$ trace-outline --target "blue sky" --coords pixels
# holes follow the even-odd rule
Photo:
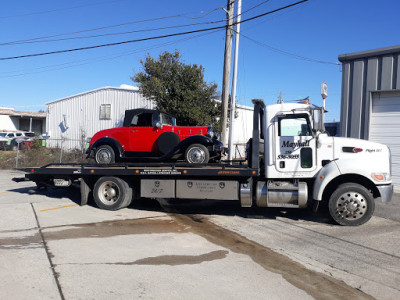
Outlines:
[[[335,64],[340,54],[391,46],[399,45],[400,11],[400,1],[396,0],[329,0],[311,0],[303,4],[242,24],[239,52],[237,100],[239,104],[250,105],[253,98],[263,98],[267,104],[275,103],[280,93],[288,100],[310,97],[312,103],[321,105],[320,84],[325,81],[328,85],[329,95],[327,100],[328,120],[340,119],[341,67]],[[98,0],[37,0],[16,0],[0,2],[0,58],[64,50],[145,38],[224,25],[225,12],[220,8],[226,6],[226,0],[172,0],[168,1]],[[214,31],[80,51],[18,59],[0,60],[0,106],[13,107],[18,110],[35,111],[46,108],[44,103],[104,86],[119,86],[123,84],[134,84],[129,78],[141,69],[140,60],[148,53],[154,57],[164,50],[173,51],[178,48],[187,64],[201,64],[205,69],[205,80],[218,83],[218,90],[222,90],[222,76],[225,30]],[[242,0],[242,21],[295,2],[297,0]],[[317,63],[282,53],[282,52],[325,62]],[[186,26],[159,30],[155,29],[182,25]],[[101,34],[101,37],[87,37]],[[142,31],[134,33],[125,32]]]

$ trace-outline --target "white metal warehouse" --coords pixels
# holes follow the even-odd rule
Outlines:
[[[357,138],[361,138],[385,144],[389,146],[392,154],[392,176],[395,189],[400,191],[400,46],[394,46],[385,48],[340,55],[339,60],[343,63],[342,86],[341,119],[341,131],[344,136]]]
[[[105,87],[82,93],[47,103],[47,112],[46,127],[48,139],[47,145],[50,147],[59,147],[65,149],[82,149],[85,143],[86,138],[94,135],[97,131],[122,125],[124,114],[126,109],[141,108],[154,108],[153,102],[147,99],[140,93],[138,88],[123,85],[120,87]]]

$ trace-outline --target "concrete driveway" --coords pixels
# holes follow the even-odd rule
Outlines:
[[[234,299],[373,299],[400,299],[399,221],[374,216],[370,222],[360,227],[348,228],[334,225],[324,216],[312,216],[307,211],[251,210],[241,209],[231,203],[216,202],[176,203],[139,202],[126,209],[114,212],[104,211],[90,205],[81,207],[76,204],[79,200],[79,190],[75,188],[64,190],[49,190],[43,194],[31,193],[32,182],[14,183],[9,179],[22,174],[15,171],[0,171],[0,286],[0,299]]]

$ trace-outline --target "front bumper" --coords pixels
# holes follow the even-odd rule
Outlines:
[[[392,184],[388,185],[378,186],[377,187],[380,193],[381,197],[381,201],[385,203],[390,202],[392,199],[393,194],[393,190],[394,188]]]

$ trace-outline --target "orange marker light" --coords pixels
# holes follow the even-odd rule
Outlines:
[[[373,174],[373,176],[376,180],[380,181],[384,181],[385,180],[385,176],[382,174]]]
[[[89,171],[92,173],[94,173],[94,170]]]

